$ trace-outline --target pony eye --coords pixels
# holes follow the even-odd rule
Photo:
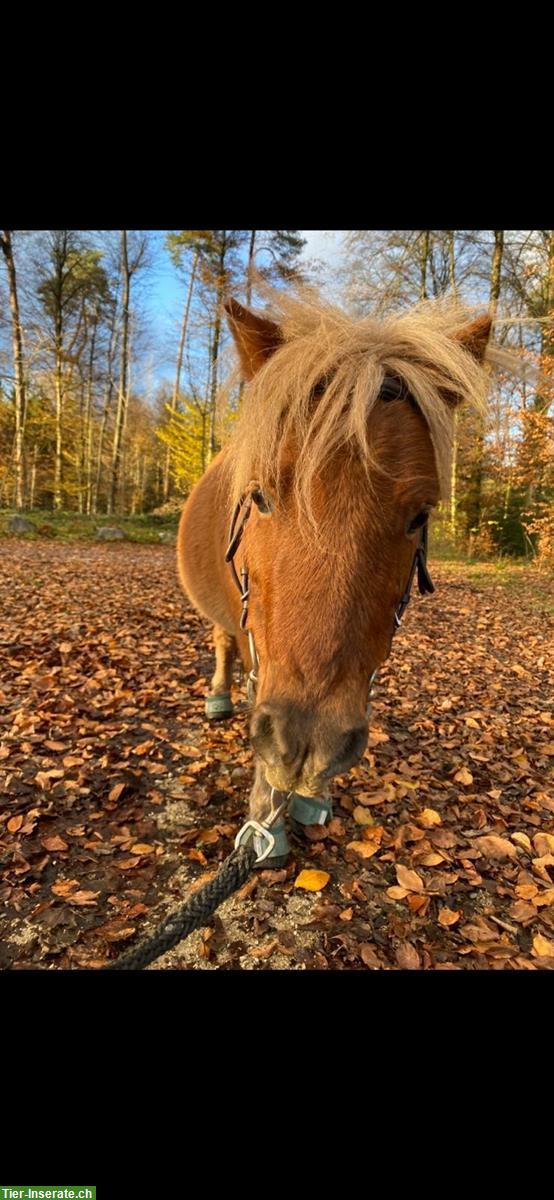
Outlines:
[[[257,489],[251,492],[252,498],[258,509],[262,513],[270,513],[272,508],[270,499],[264,496],[262,492]]]
[[[405,395],[405,388],[401,381],[391,376],[386,376],[383,382],[380,392],[380,399],[388,401],[399,399]]]
[[[420,528],[427,522],[429,515],[429,508],[424,508],[414,517],[408,525],[406,531],[408,535]]]

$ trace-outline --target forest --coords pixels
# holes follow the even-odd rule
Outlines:
[[[552,561],[554,542],[553,363],[554,231],[330,231],[327,263],[312,255],[302,231],[172,230],[168,231],[6,230],[0,233],[0,511],[43,515],[48,531],[48,514],[120,515],[175,513],[228,434],[242,398],[222,306],[228,295],[262,310],[266,299],[256,289],[263,280],[278,288],[319,286],[328,300],[363,318],[445,296],[494,314],[493,340],[516,351],[530,366],[520,377],[491,378],[486,415],[460,411],[456,422],[449,493],[434,524],[433,544],[451,554],[480,558],[522,555],[538,564]],[[161,271],[172,278],[172,319],[160,336],[151,310]]]

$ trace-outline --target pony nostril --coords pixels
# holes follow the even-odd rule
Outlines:
[[[346,735],[345,744],[343,748],[343,758],[351,760],[352,766],[362,755],[366,745],[368,737],[368,726],[363,726],[352,730]]]
[[[299,757],[299,747],[297,742],[293,748],[280,748],[279,753],[280,759],[284,766],[291,766]]]
[[[368,735],[368,726],[364,725],[348,731],[344,736],[339,750],[325,771],[321,773],[321,778],[328,779],[347,770],[357,762],[362,756],[367,743]]]
[[[300,770],[308,749],[290,717],[290,713],[282,707],[262,703],[253,713],[250,726],[250,740],[256,752],[271,766],[280,766],[290,773],[296,773]]]
[[[271,737],[273,729],[271,715],[263,710],[253,714],[251,725],[251,739],[253,743],[260,743],[267,742]]]

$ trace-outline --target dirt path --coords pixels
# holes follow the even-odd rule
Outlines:
[[[221,909],[208,930],[194,935],[151,969],[551,969],[554,965],[554,821],[552,697],[552,583],[537,587],[517,570],[501,579],[490,568],[434,567],[438,591],[431,599],[413,601],[375,695],[369,748],[362,764],[334,784],[334,819],[328,830],[313,829],[309,841],[297,843],[287,872],[260,872]],[[208,726],[202,701],[212,666],[208,627],[186,606],[177,586],[172,547],[3,541],[0,562],[0,902],[0,968],[101,966],[133,944],[227,856],[244,816],[251,762],[244,705],[230,725]],[[295,887],[301,869],[318,870],[327,881],[318,893]]]

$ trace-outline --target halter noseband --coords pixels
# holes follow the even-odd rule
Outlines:
[[[239,591],[242,607],[240,622],[240,629],[247,634],[252,664],[247,683],[248,698],[250,702],[254,701],[258,677],[259,662],[252,630],[246,628],[248,616],[249,586],[249,577],[247,568],[242,566],[239,578],[234,562],[234,558],[241,542],[246,524],[250,515],[254,496],[260,490],[256,484],[252,483],[236,504],[231,521],[228,546],[225,555],[225,562],[229,563],[234,581]],[[427,564],[428,536],[428,525],[426,521],[421,528],[419,538],[406,587],[394,614],[394,625],[393,636],[401,625],[403,615],[409,603],[414,578],[417,571],[418,588],[421,595],[433,593],[435,589]],[[373,683],[377,674],[376,669],[369,679],[369,699],[371,696]]]

